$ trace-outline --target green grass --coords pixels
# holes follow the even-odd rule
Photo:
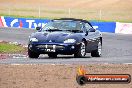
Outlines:
[[[60,17],[40,17],[40,18],[36,16],[28,16],[14,15],[10,15],[4,14],[0,14],[0,16],[10,17],[19,18],[25,18],[38,19],[58,19]],[[132,23],[132,21],[130,20],[101,20],[97,19],[93,20],[89,19],[84,19],[90,21],[104,22],[121,22]]]
[[[0,16],[12,17],[19,18],[27,18],[40,19],[57,19],[62,17],[50,17],[46,16],[42,17],[34,16],[28,16],[16,15],[12,15],[4,14],[0,14]],[[121,22],[132,23],[132,20],[125,20],[121,19],[117,20],[106,20],[102,19],[102,20],[97,19],[91,20],[93,19],[84,19],[87,20],[91,21],[104,22]],[[72,17],[71,16],[71,18],[72,18]]]
[[[132,11],[126,11],[126,13],[123,12],[125,11],[114,11],[116,12],[112,11],[102,11],[102,17],[100,18],[102,18],[100,21],[99,15],[99,11],[97,10],[91,10],[85,11],[81,9],[77,10],[71,10],[71,18],[78,18],[93,21],[109,22],[121,22],[132,23],[132,17],[131,19],[130,14],[132,14]],[[13,12],[12,9],[10,14],[6,12],[3,12],[3,10],[1,10],[0,16],[7,16],[19,18],[27,18],[42,19],[53,19],[62,18],[69,17],[68,15],[68,11],[63,9],[52,9],[54,10],[50,9],[49,10],[45,9],[42,9],[41,11],[40,18],[38,15],[38,10],[34,9],[13,9]]]
[[[26,50],[24,47],[17,45],[6,43],[0,43],[0,53],[19,53],[27,51]]]
[[[19,18],[29,18],[33,19],[31,18],[36,19],[57,19],[57,17],[42,17],[32,16],[28,16],[16,15],[12,15],[4,14],[0,14],[0,16],[10,17]]]

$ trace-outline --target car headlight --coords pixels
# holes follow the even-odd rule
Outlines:
[[[30,38],[30,41],[33,42],[38,42],[38,39],[36,38]]]
[[[75,43],[77,41],[74,39],[68,39],[63,42],[65,43]]]

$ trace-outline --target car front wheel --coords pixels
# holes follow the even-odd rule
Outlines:
[[[81,44],[78,50],[74,55],[74,57],[78,58],[79,57],[84,57],[86,54],[86,46],[84,42],[81,42]]]
[[[101,57],[102,52],[102,48],[101,39],[98,43],[98,48],[95,50],[91,52],[91,56],[94,57]]]
[[[38,58],[39,56],[39,54],[34,52],[29,49],[28,50],[28,54],[29,58]]]

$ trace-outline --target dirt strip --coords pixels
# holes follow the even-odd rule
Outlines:
[[[32,64],[34,65],[21,65],[17,64],[9,65],[1,64],[0,67],[0,88],[132,88],[132,83],[126,84],[87,84],[83,86],[78,85],[76,82],[76,78],[77,70],[80,65],[38,65]],[[128,64],[88,64],[90,65],[85,65],[83,66],[89,74],[128,74],[132,75],[132,65]]]

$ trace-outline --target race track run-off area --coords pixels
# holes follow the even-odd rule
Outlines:
[[[5,59],[0,59],[0,64],[79,64],[96,63],[120,63],[118,64],[122,63],[131,64],[132,62],[132,35],[119,34],[109,33],[103,33],[103,44],[102,57],[96,57],[98,58],[93,57],[92,58],[90,54],[87,54],[85,58],[74,58],[73,55],[67,56],[69,55],[58,55],[58,58],[54,58],[52,59],[50,58],[46,55],[40,55],[40,57],[35,59],[31,59],[29,58],[25,55],[22,55],[25,57],[23,57],[20,55],[17,56],[16,54],[15,56]],[[17,42],[26,46],[27,46],[28,40],[29,35],[37,30],[30,29],[14,28],[0,28],[0,40],[2,40],[12,42]]]

